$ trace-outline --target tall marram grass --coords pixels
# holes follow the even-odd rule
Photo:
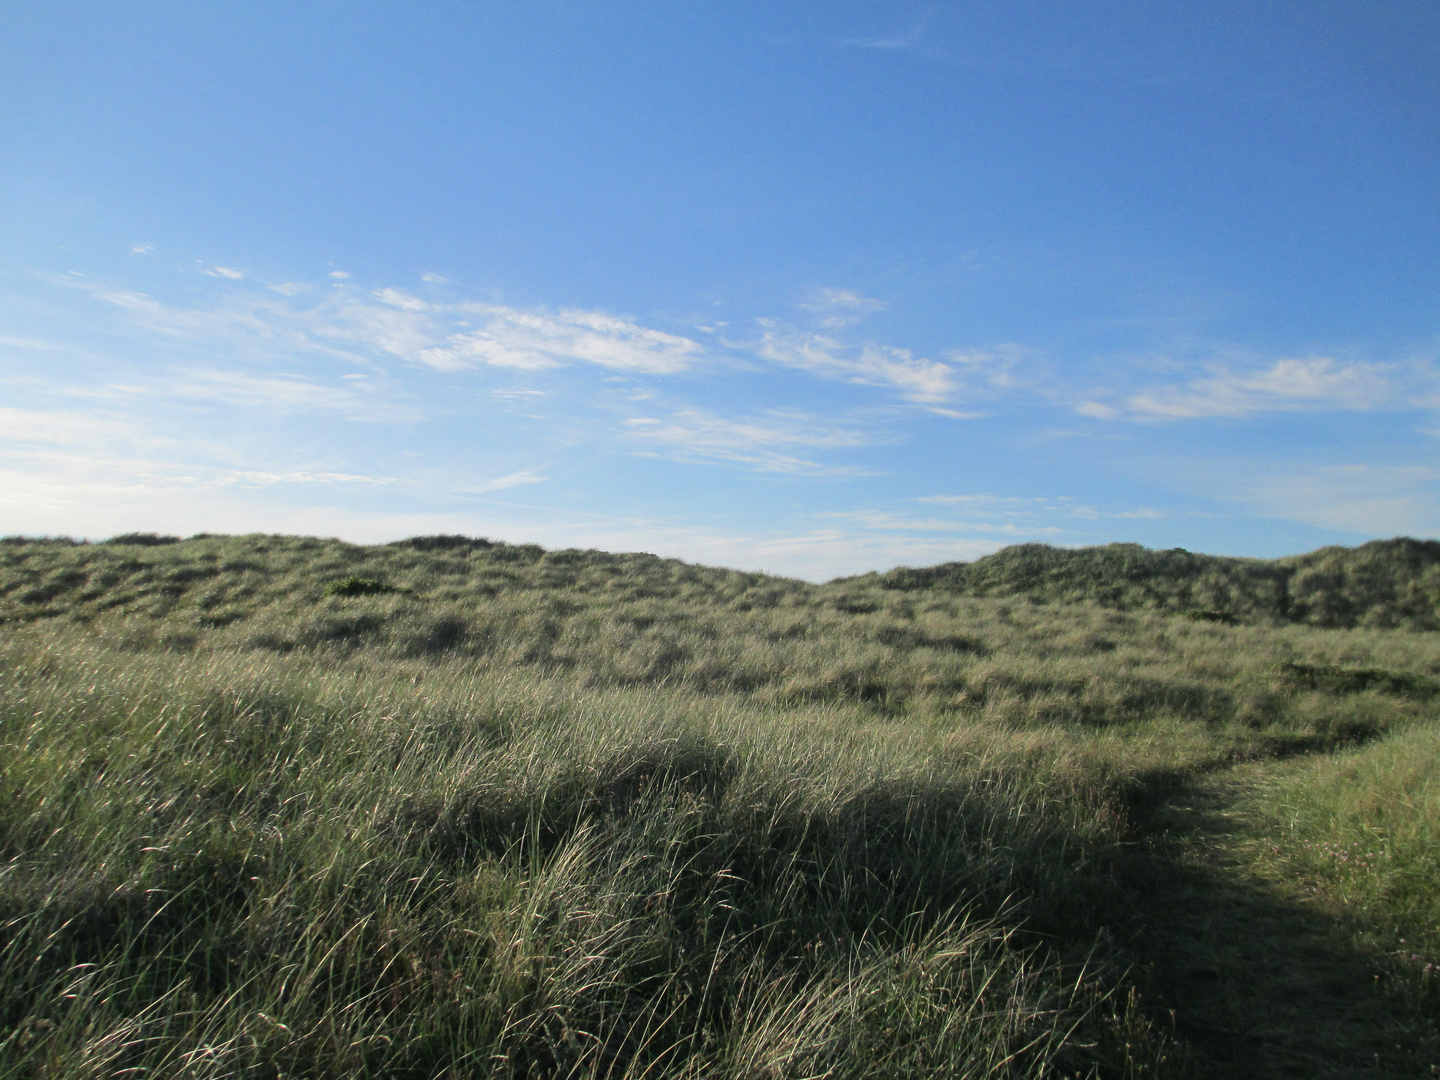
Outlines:
[[[853,728],[853,717],[817,708],[781,716],[675,693],[590,692],[542,678],[432,669],[378,674],[258,655],[123,657],[94,646],[10,642],[0,692],[6,761],[1,806],[3,943],[4,1075],[444,1075],[561,1076],[1058,1075],[1145,1064],[1125,1057],[1123,1011],[1100,971],[1059,961],[1005,923],[1010,899],[1110,837],[1047,804],[1058,778],[1019,773],[1002,753],[934,755],[923,739]]]
[[[439,536],[374,549],[297,537],[129,537],[114,543],[5,542],[0,555],[0,1076],[317,1077],[1114,1077],[1173,1073],[1182,1063],[1164,1016],[1135,997],[1118,926],[1146,809],[1195,776],[1241,761],[1373,745],[1385,777],[1429,735],[1440,665],[1434,633],[1190,619],[1181,610],[972,596],[861,579],[820,586],[633,555],[557,552]],[[1416,826],[1412,862],[1434,834],[1429,820]]]

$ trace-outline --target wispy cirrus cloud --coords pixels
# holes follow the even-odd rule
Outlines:
[[[926,38],[934,12],[934,5],[927,5],[903,32],[873,36],[852,37],[840,39],[835,43],[843,47],[882,50],[913,50],[920,47]]]
[[[454,370],[483,365],[530,370],[559,367],[576,361],[614,370],[654,375],[674,375],[692,366],[704,350],[695,340],[649,328],[601,312],[568,310],[549,315],[493,305],[467,304],[454,306],[453,311],[469,316],[479,325],[446,335],[443,342],[419,351],[414,358],[438,370]]]
[[[227,470],[204,482],[206,486],[220,488],[235,486],[261,488],[296,485],[356,484],[370,486],[390,486],[401,482],[395,478],[333,472],[320,472],[301,470],[282,472],[269,472],[261,470]]]
[[[801,308],[815,315],[821,326],[829,328],[838,328],[852,325],[872,313],[883,310],[888,306],[884,301],[867,297],[855,290],[842,288],[818,288],[810,291],[800,303]]]
[[[916,502],[949,510],[955,521],[973,527],[1018,534],[1035,531],[1038,523],[1049,520],[1097,521],[1103,519],[1152,519],[1167,516],[1160,511],[1147,507],[1119,509],[1105,509],[1080,502],[1070,497],[1030,497],[1002,496],[990,493],[971,494],[941,494],[917,497]]]
[[[443,373],[489,368],[529,373],[580,366],[629,375],[663,377],[683,374],[703,363],[754,371],[755,362],[806,372],[818,378],[897,392],[900,399],[947,415],[965,416],[946,407],[976,372],[975,353],[957,354],[955,363],[918,356],[908,349],[873,340],[856,340],[850,329],[865,316],[885,308],[885,303],[848,288],[818,288],[809,293],[799,306],[815,318],[807,330],[770,317],[758,320],[759,337],[723,338],[716,346],[604,311],[570,308],[551,310],[472,301],[451,302],[393,286],[364,290],[333,272],[331,283],[317,285],[291,281],[255,285],[237,280],[202,304],[178,305],[135,290],[119,289],[79,279],[63,281],[65,287],[85,290],[127,314],[138,325],[168,337],[230,352],[235,357],[279,363],[313,356],[373,367],[396,359]],[[449,284],[438,275],[426,274],[428,288]]]
[[[689,338],[655,329],[604,312],[570,309],[553,312],[521,309],[497,304],[432,302],[394,286],[366,291],[339,281],[322,291],[294,281],[269,285],[267,293],[239,291],[200,308],[170,305],[138,291],[96,288],[99,298],[123,309],[144,326],[173,337],[212,338],[274,354],[386,355],[446,372],[488,366],[534,371],[580,363],[618,371],[658,375],[676,374],[692,366],[705,353],[701,344]],[[437,275],[430,275],[431,283],[444,283]]]
[[[1317,410],[1368,410],[1390,403],[1395,394],[1392,365],[1357,362],[1345,363],[1326,357],[1278,359],[1267,367],[1240,370],[1215,366],[1205,376],[1169,386],[1151,386],[1112,402],[1098,399],[1080,400],[1075,406],[1077,413],[1095,418],[1167,421],[1214,418],[1242,418],[1269,412]]]
[[[949,400],[957,388],[955,372],[949,365],[917,356],[906,349],[871,342],[858,345],[850,345],[833,336],[796,330],[769,319],[761,319],[763,333],[753,350],[759,357],[784,366],[807,371],[820,376],[871,386],[887,386],[899,391],[904,399],[921,404],[938,404]]]
[[[996,521],[974,518],[915,518],[882,511],[847,511],[827,513],[821,516],[842,520],[869,529],[903,534],[912,533],[954,533],[1000,535],[1011,537],[1063,534],[1064,529],[1058,526],[1015,521]]]
[[[507,489],[545,482],[546,478],[532,470],[522,470],[489,480],[457,486],[454,490],[466,494],[484,494]]]
[[[420,419],[424,414],[416,407],[370,390],[365,384],[352,381],[329,385],[298,375],[266,375],[234,370],[201,369],[185,371],[146,387],[135,388],[135,394],[211,402],[296,413],[326,412],[339,414],[350,420],[373,421],[403,421]]]
[[[887,393],[891,402],[962,420],[1038,405],[1061,408],[1095,419],[1158,422],[1249,418],[1284,412],[1350,411],[1399,407],[1434,408],[1440,399],[1440,377],[1432,360],[1406,365],[1344,361],[1324,356],[1196,365],[1151,365],[1149,378],[1137,378],[1134,366],[1056,360],[1017,344],[946,350],[935,358],[855,333],[855,325],[887,304],[848,287],[813,288],[797,305],[810,319],[757,318],[749,335],[723,322],[698,327],[715,338],[700,340],[605,311],[578,308],[546,309],[447,299],[452,283],[431,272],[414,291],[397,287],[361,288],[339,269],[322,282],[255,282],[221,265],[202,272],[222,277],[196,302],[176,304],[72,274],[53,283],[88,292],[126,314],[137,325],[207,351],[202,367],[219,367],[223,358],[281,366],[321,358],[383,373],[396,361],[442,373],[488,369],[523,374],[571,368],[654,378],[682,375],[699,369],[754,373],[780,368]],[[258,402],[267,397],[284,404],[384,418],[414,415],[402,406],[380,409],[377,399],[346,398],[331,388],[281,383],[237,386],[237,402]],[[1174,373],[1168,382],[1152,376],[1165,366]],[[182,394],[204,396],[181,380]]]
[[[642,417],[625,420],[626,432],[644,445],[663,448],[664,456],[691,461],[723,461],[748,465],[761,471],[813,475],[864,475],[870,470],[829,466],[800,455],[801,451],[861,447],[876,441],[872,435],[855,428],[832,424],[798,411],[775,410],[743,420],[730,420],[699,409],[686,409],[664,418]]]

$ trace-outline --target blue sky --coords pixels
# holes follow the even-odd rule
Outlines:
[[[1073,546],[1117,540],[1266,557],[1386,535],[1440,535],[1440,5],[1414,2],[602,3],[47,3],[0,10],[0,532],[100,537],[127,530],[305,532],[370,542],[441,530],[562,546],[636,550],[812,578],[966,558],[1026,539]]]

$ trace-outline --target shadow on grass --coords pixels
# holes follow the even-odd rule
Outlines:
[[[1107,854],[1102,891],[1110,910],[1066,911],[1063,902],[1054,910],[1038,913],[1034,926],[1070,943],[1098,937],[1118,962],[1128,962],[1148,1010],[1168,1014],[1176,1037],[1187,1048],[1191,1071],[1197,1076],[1326,1078],[1433,1075],[1440,1061],[1439,1008],[1381,956],[1357,950],[1350,935],[1325,914],[1285,896],[1250,873],[1234,850],[1245,823],[1232,811],[1234,780],[1222,776],[1205,778],[1132,810],[1133,842]]]
[[[312,1032],[271,1055],[285,1073],[432,1077],[488,1039],[505,1054],[510,1076],[562,1076],[592,1051],[565,1043],[566,1031],[604,1032],[603,1063],[617,1075],[692,1075],[707,1061],[706,1039],[749,1029],[757,970],[775,995],[852,980],[857,1011],[875,996],[845,972],[857,958],[903,964],[961,906],[1005,932],[971,939],[989,975],[895,998],[936,1014],[970,1006],[979,1027],[999,1008],[1021,1008],[1021,1022],[1001,1033],[1016,1049],[1004,1071],[984,1075],[1203,1077],[1427,1076],[1437,1060],[1433,1005],[1392,992],[1376,957],[1364,955],[1328,919],[1267,889],[1232,855],[1241,821],[1228,812],[1231,775],[1140,777],[1128,791],[1129,834],[1090,841],[1047,816],[1012,769],[953,781],[879,775],[825,788],[826,760],[811,775],[753,771],[735,750],[701,740],[658,740],[539,770],[533,782],[499,783],[489,772],[469,789],[439,785],[398,804],[361,869],[308,908],[297,882],[324,878],[323,864],[287,854],[265,829],[287,802],[255,802],[254,814],[217,839],[196,835],[129,888],[61,888],[38,873],[32,892],[10,880],[0,926],[14,936],[0,948],[0,1052],[41,1060],[22,1045],[81,966],[111,968],[104,1004],[136,1025],[183,985],[206,1008],[288,981],[286,958],[325,954],[296,1001],[275,990],[287,1028]],[[222,732],[225,759],[247,763],[246,776],[260,773],[294,710],[281,698],[245,710]],[[855,1024],[857,1067],[895,1052],[890,1014]],[[1122,994],[1110,993],[1123,970],[1138,987],[1149,1026],[1131,1023]],[[381,1040],[320,1044],[338,1015]],[[914,1071],[887,1075],[934,1075],[928,1028],[914,1036]],[[262,1060],[248,1033],[224,1029],[238,1061]],[[1054,1014],[1063,1017],[1054,1051],[1027,1055]],[[471,1038],[473,1026],[531,1010],[500,1035]],[[245,807],[214,803],[215,820],[233,826]],[[299,819],[288,819],[290,852],[305,851]],[[268,998],[246,1001],[253,1016],[279,1017]],[[1161,1066],[1168,1031],[1185,1046]],[[75,1032],[94,1020],[72,1006]]]
[[[1139,778],[1128,793],[1130,832],[1125,844],[1095,846],[1077,861],[1060,854],[1075,837],[1012,830],[995,804],[975,791],[904,790],[892,783],[852,794],[847,802],[818,817],[797,807],[751,805],[763,828],[723,810],[736,770],[709,746],[610,763],[589,774],[606,778],[598,788],[579,783],[546,799],[547,820],[538,821],[530,807],[472,804],[419,812],[431,855],[461,859],[537,843],[547,857],[587,815],[618,822],[674,812],[651,801],[659,791],[694,798],[690,811],[705,821],[681,844],[688,877],[703,883],[681,906],[758,926],[781,927],[805,941],[824,937],[895,936],[900,925],[937,916],[965,896],[979,913],[1024,926],[1015,941],[1044,941],[1072,971],[1085,966],[1127,971],[1153,1028],[1170,1031],[1183,1050],[1170,1061],[1179,1075],[1242,1077],[1428,1076],[1440,1058],[1437,1001],[1420,999],[1383,957],[1361,951],[1331,918],[1278,892],[1250,873],[1232,849],[1244,824],[1229,811],[1234,778],[1225,770],[1197,777],[1167,772]],[[1264,756],[1273,762],[1347,745],[1355,739],[1278,739]],[[1117,1056],[1106,1050],[1099,1075],[1111,1075]]]

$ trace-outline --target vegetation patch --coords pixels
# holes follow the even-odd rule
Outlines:
[[[115,546],[134,546],[147,547],[164,546],[181,543],[180,537],[149,532],[133,532],[114,536],[103,542]]]
[[[1279,682],[1289,690],[1314,690],[1332,694],[1354,694],[1372,690],[1379,692],[1428,699],[1440,692],[1440,683],[1416,674],[1398,672],[1375,668],[1349,668],[1336,665],[1312,664],[1287,661],[1275,666],[1273,670]]]
[[[957,595],[1026,598],[1039,602],[1098,604],[1116,609],[1228,613],[1240,620],[1336,627],[1370,626],[1378,628],[1440,629],[1440,541],[1397,538],[1349,548],[1329,547],[1301,556],[1272,560],[1244,559],[1203,555],[1181,549],[1151,550],[1132,543],[1065,550],[1042,544],[1018,544],[970,563],[949,563],[926,568],[903,568],[851,580],[872,581],[885,589],[907,592],[936,590]]]
[[[1193,621],[1214,623],[1231,626],[1238,625],[1240,621],[1238,617],[1230,612],[1220,610],[1190,609],[1184,612],[1185,616]]]
[[[349,597],[398,593],[404,590],[380,581],[353,576],[326,585],[324,592],[328,596]]]

